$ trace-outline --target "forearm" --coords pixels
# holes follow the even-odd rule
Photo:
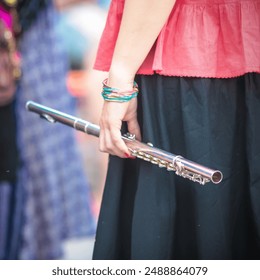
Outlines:
[[[134,77],[136,73],[152,47],[172,10],[176,0],[125,0],[125,4],[120,28],[108,77],[108,85],[123,90],[132,90]],[[122,121],[126,122],[130,133],[136,135],[137,139],[141,140],[141,134],[139,125],[137,119],[137,98],[134,98],[129,101],[121,103],[115,102],[104,102],[100,123],[100,150],[121,157],[129,157],[130,154],[128,149],[121,137],[121,131]]]
[[[122,20],[118,37],[115,48],[109,75],[109,80],[110,84],[118,87],[127,85],[125,83],[131,83],[136,73],[152,47],[167,19],[175,3],[175,0],[126,0],[125,3]]]

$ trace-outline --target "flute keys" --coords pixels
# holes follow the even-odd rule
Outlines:
[[[143,159],[144,157],[144,153],[142,152],[137,152],[136,157],[140,159]]]
[[[175,171],[175,170],[172,164],[168,164],[167,166],[167,170],[170,171]]]
[[[135,140],[136,136],[135,138],[135,135],[128,132],[129,133],[124,134],[124,136],[128,138],[130,140]]]
[[[143,158],[143,160],[148,161],[150,162],[152,157],[151,155],[147,154],[145,154]]]
[[[138,152],[136,156],[138,158],[142,159],[146,161],[149,161],[150,163],[152,156],[143,152]]]
[[[160,160],[158,164],[159,167],[162,168],[167,167],[167,162],[163,160]]]
[[[158,164],[159,163],[159,159],[154,157],[152,157],[150,161],[152,164]]]

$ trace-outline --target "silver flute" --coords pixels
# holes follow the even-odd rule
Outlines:
[[[162,168],[165,168],[169,171],[174,171],[178,175],[203,185],[209,182],[216,184],[221,183],[223,176],[219,170],[214,170],[186,159],[179,155],[173,154],[155,147],[150,143],[146,144],[135,139],[134,135],[128,133],[121,136],[133,156],[157,165]],[[29,100],[26,104],[26,109],[29,111],[35,112],[48,121],[52,123],[58,122],[71,127],[75,129],[94,136],[99,137],[100,127],[87,121],[37,103]]]

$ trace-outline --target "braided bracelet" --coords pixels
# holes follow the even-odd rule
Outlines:
[[[105,101],[120,102],[127,102],[138,95],[138,86],[136,82],[134,82],[132,90],[123,90],[116,88],[109,87],[107,84],[107,80],[106,78],[103,82],[103,88],[102,93],[101,93]]]

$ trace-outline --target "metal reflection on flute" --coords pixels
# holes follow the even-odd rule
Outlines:
[[[223,176],[219,170],[214,170],[186,159],[182,157],[154,147],[151,143],[146,144],[135,139],[134,135],[128,134],[121,135],[132,155],[143,160],[150,162],[159,166],[165,168],[169,171],[174,171],[178,175],[203,185],[211,181],[216,184],[221,183]],[[99,126],[73,116],[29,100],[26,104],[27,110],[37,113],[48,121],[52,123],[58,122],[71,127],[75,129],[97,137],[99,137],[100,130]]]

